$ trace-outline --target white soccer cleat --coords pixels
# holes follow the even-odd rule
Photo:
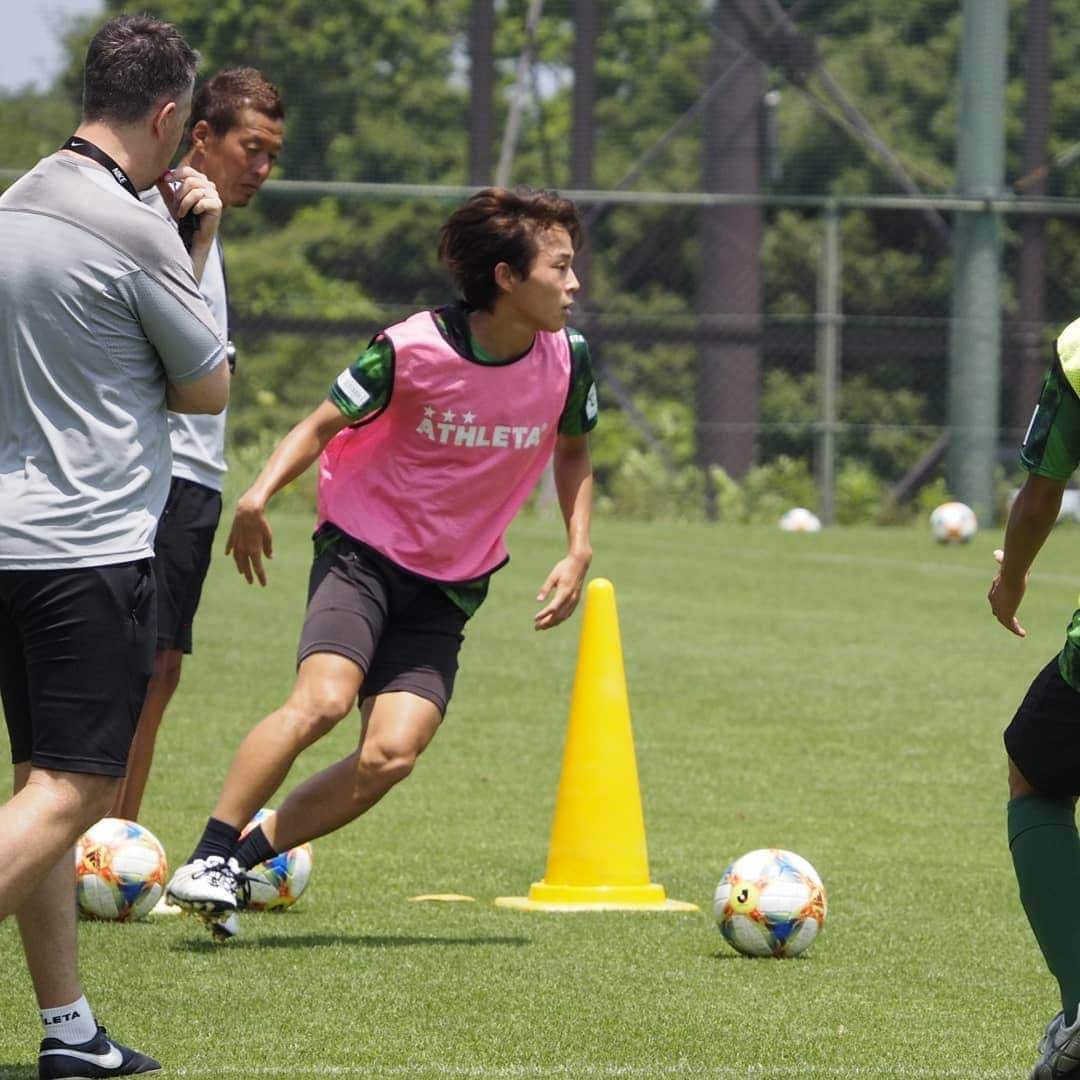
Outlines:
[[[240,931],[238,915],[234,912],[222,919],[211,922],[210,926],[214,941],[220,943],[224,943],[239,935]]]
[[[246,877],[234,858],[226,860],[217,855],[204,859],[196,859],[180,867],[171,878],[166,890],[166,901],[196,914],[228,915],[235,912],[241,904],[246,885]]]

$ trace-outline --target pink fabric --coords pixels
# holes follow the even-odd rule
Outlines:
[[[394,385],[388,408],[371,422],[343,430],[328,443],[320,459],[318,521],[330,521],[351,536],[375,548],[404,569],[443,582],[464,582],[489,573],[508,559],[503,533],[534,487],[553,451],[570,381],[571,359],[566,333],[538,332],[530,352],[513,363],[497,366],[474,363],[457,353],[443,338],[430,310],[414,315],[386,331],[395,349]]]

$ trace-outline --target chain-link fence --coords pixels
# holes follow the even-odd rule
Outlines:
[[[652,517],[771,519],[791,505],[806,505],[835,522],[906,520],[949,495],[945,456],[949,439],[953,264],[949,230],[957,215],[978,208],[960,199],[745,197],[684,194],[573,192],[588,223],[589,241],[579,260],[583,287],[572,322],[588,336],[605,411],[593,448],[601,499],[620,513]],[[308,296],[287,262],[264,273],[250,263],[260,247],[249,232],[230,255],[234,328],[245,360],[233,410],[233,441],[239,454],[261,455],[378,329],[416,308],[448,299],[449,285],[434,260],[434,238],[441,220],[471,189],[276,183],[262,193],[269,216],[286,215],[308,236],[302,245],[325,276],[333,266],[334,237],[389,217],[401,225],[396,243],[383,243],[366,264],[339,267],[340,297]],[[1063,200],[999,203],[1001,330],[1000,354],[974,358],[976,366],[1000,365],[1000,401],[993,435],[996,513],[1016,480],[1016,455],[1059,329],[1074,317],[1070,253],[1080,245],[1080,204]],[[279,284],[267,291],[266,273]]]

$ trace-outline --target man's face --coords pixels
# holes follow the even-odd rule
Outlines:
[[[538,329],[556,332],[564,327],[580,283],[572,267],[574,248],[569,234],[564,227],[557,225],[536,234],[537,254],[527,277],[523,279],[514,276],[515,282],[509,294],[514,308]]]
[[[245,206],[269,175],[283,145],[283,122],[250,108],[241,111],[237,123],[222,135],[218,135],[205,120],[198,122],[192,133],[192,164],[214,182],[225,207]]]

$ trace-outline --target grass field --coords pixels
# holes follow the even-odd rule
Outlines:
[[[593,573],[615,583],[652,877],[673,898],[701,904],[699,913],[539,914],[494,907],[495,896],[523,894],[544,872],[581,621],[540,636],[530,628],[536,589],[561,549],[555,522],[527,518],[511,531],[512,559],[468,633],[456,695],[444,728],[410,780],[361,821],[316,843],[312,886],[291,912],[246,916],[240,939],[215,948],[195,921],[170,917],[136,925],[83,925],[83,980],[100,1019],[120,1038],[160,1057],[175,1077],[439,1077],[1023,1077],[1032,1064],[1037,1036],[1059,1004],[1018,902],[1004,837],[1005,777],[1000,733],[1033,674],[1059,646],[1080,576],[1073,573],[1074,527],[1051,537],[1021,613],[1030,637],[1019,642],[992,621],[985,599],[1001,530],[986,531],[964,548],[938,548],[923,529],[837,529],[805,536],[764,529],[597,523]],[[241,734],[289,690],[308,559],[308,516],[278,514],[270,587],[250,589],[219,556],[211,574],[183,684],[162,733],[142,816],[176,864],[190,852]],[[828,888],[829,920],[817,943],[799,960],[745,960],[722,942],[709,906],[720,871],[737,855],[759,846],[786,846],[813,861]],[[12,919],[0,926],[0,1080],[30,1080],[40,1031]],[[349,720],[297,762],[291,783],[349,751],[359,728]],[[447,892],[475,897],[472,903],[411,903],[414,895]]]

